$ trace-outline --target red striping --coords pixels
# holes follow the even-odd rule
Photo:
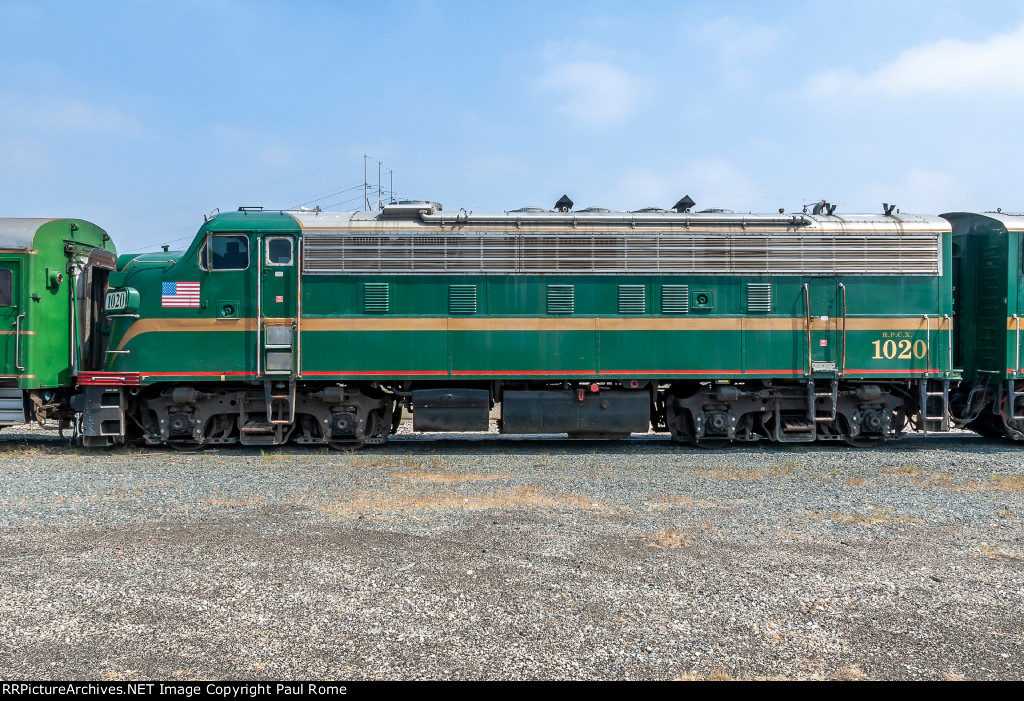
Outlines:
[[[483,375],[530,375],[534,376],[589,375],[697,375],[713,376],[717,374],[740,375],[773,374],[804,375],[803,370],[654,370],[623,369],[598,371],[590,370],[556,371],[521,370],[496,371],[480,370],[470,371],[462,370],[449,373],[454,376]],[[77,385],[137,385],[142,377],[180,377],[257,376],[254,371],[214,371],[186,372],[144,372],[138,373],[84,372],[77,375]],[[300,376],[449,376],[448,371],[360,371],[337,370],[333,371],[303,371]],[[842,373],[887,374],[896,376],[903,374],[942,373],[938,369],[920,370],[892,369],[856,369],[848,368]],[[1007,372],[1016,372],[1013,368]]]
[[[918,370],[908,369],[860,369],[848,368],[843,371],[843,374],[855,373],[874,374],[889,374],[893,375],[908,374],[940,373],[945,372],[937,369]]]
[[[123,385],[132,386],[136,386],[140,384],[140,373],[91,372],[80,372],[76,378],[76,384],[84,386],[119,386]]]
[[[146,372],[141,374],[149,376],[208,376],[231,375],[253,375],[257,373],[250,371],[214,371],[210,372],[204,371],[189,371],[185,372]]]
[[[523,370],[506,371],[480,370],[469,371],[463,370],[461,371],[453,371],[451,375],[549,375],[553,376],[566,375],[589,375],[598,374],[597,370],[579,370],[567,371],[569,370],[553,371]]]
[[[448,371],[353,371],[339,370],[337,371],[303,371],[302,375],[318,376],[337,375],[371,376],[378,375],[430,375],[430,376],[443,375],[448,376]]]

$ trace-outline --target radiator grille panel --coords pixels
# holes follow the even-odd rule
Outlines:
[[[405,273],[583,273],[802,274],[938,275],[940,271],[940,238],[938,234],[837,234],[833,233],[714,235],[647,234],[632,236],[596,233],[507,234],[489,233],[425,235],[395,230],[373,235],[309,231],[303,237],[303,272],[315,274]]]
[[[473,314],[477,313],[477,287],[474,285],[449,285],[449,314]]]
[[[644,314],[646,311],[646,303],[645,287],[642,285],[619,285],[618,290],[618,313],[631,315]]]
[[[689,294],[688,285],[666,285],[662,287],[662,305],[661,310],[663,314],[672,314],[689,313],[690,309]]]
[[[574,286],[570,285],[547,285],[547,313],[550,315],[574,314]]]
[[[748,283],[746,287],[747,307],[747,312],[762,312],[766,313],[771,312],[772,300],[771,285],[763,283]]]
[[[385,313],[389,312],[389,283],[363,283],[363,305],[364,313],[372,314]]]

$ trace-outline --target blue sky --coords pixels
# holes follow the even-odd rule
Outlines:
[[[879,211],[884,200],[906,211],[1024,210],[1019,164],[1024,154],[1024,2],[649,2],[633,8],[625,3],[287,2],[0,2],[0,213],[4,216],[77,216],[106,227],[123,251],[185,245],[210,210],[257,204],[272,208],[319,205],[341,210],[362,208],[363,153],[370,154],[373,185],[379,159],[393,174],[400,197],[436,199],[450,210],[503,210],[530,204],[549,207],[565,191],[578,205],[626,209],[670,205],[687,193],[699,204],[748,211],[794,210],[821,197],[840,204],[837,212]]]

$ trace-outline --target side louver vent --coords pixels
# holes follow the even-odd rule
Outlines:
[[[574,286],[570,285],[547,285],[547,313],[553,315],[574,314]]]
[[[748,283],[746,288],[747,300],[747,312],[764,313],[771,312],[772,304],[771,285],[763,283]]]
[[[618,314],[644,314],[646,311],[646,303],[645,287],[642,285],[619,285],[618,290]]]
[[[474,285],[449,285],[449,314],[473,314],[477,313],[477,287]]]
[[[363,307],[364,313],[373,314],[387,313],[390,311],[389,306],[389,283],[363,283]]]
[[[690,309],[690,302],[688,285],[666,285],[662,287],[662,305],[661,310],[663,314],[676,314],[689,313]]]

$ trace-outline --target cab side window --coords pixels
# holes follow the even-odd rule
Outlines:
[[[0,269],[0,307],[8,307],[13,306],[13,275],[11,270],[4,269]]]
[[[248,238],[243,235],[214,235],[209,238],[208,242],[203,244],[199,254],[200,266],[205,270],[245,270],[249,265],[249,257]]]
[[[292,247],[293,243],[291,238],[279,237],[271,237],[266,239],[266,264],[272,266],[287,266],[292,264],[293,260],[293,256]]]

